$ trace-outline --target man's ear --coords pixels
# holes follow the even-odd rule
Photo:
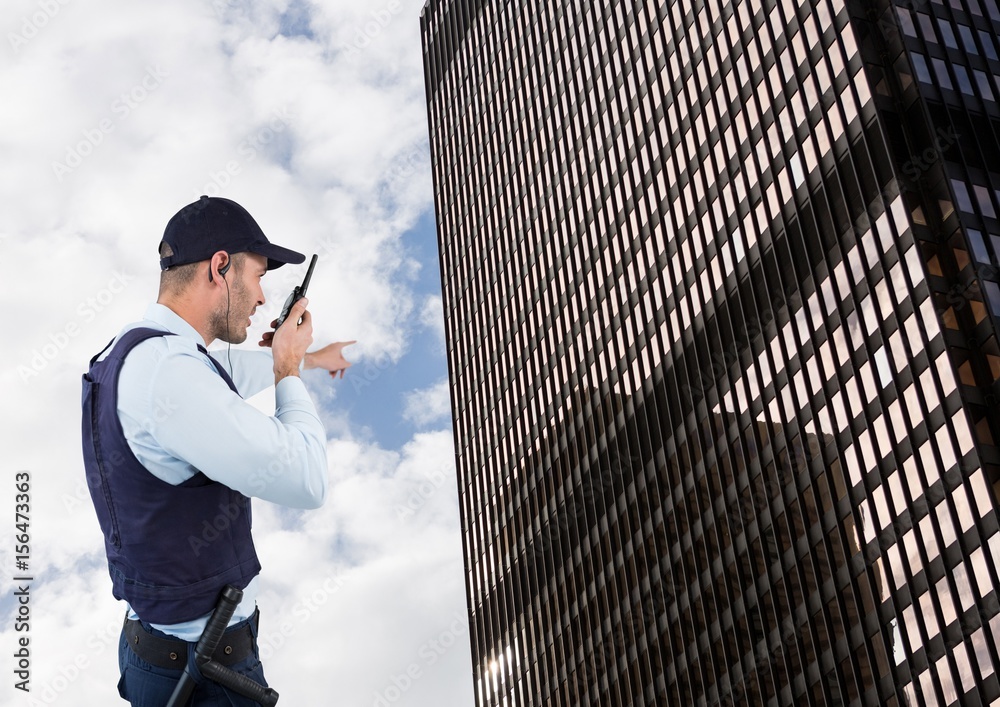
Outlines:
[[[226,251],[221,251],[226,257],[226,263],[218,271],[220,276],[224,279],[226,274],[232,265],[232,259]],[[214,281],[212,272],[214,265],[215,255],[209,263],[209,283]]]

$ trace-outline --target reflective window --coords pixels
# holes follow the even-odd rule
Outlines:
[[[929,43],[937,43],[937,38],[935,33],[933,20],[931,16],[922,12],[917,12],[916,15],[923,39]]]
[[[956,78],[960,91],[965,94],[971,96],[975,96],[976,94],[973,88],[971,80],[967,69],[963,66],[954,63],[952,66],[955,72]]]
[[[960,180],[952,179],[951,184],[957,205],[962,212],[973,213],[973,208],[967,185]]]
[[[982,30],[978,30],[979,37],[984,49],[984,52],[987,57],[994,60],[998,60],[995,41],[992,35]]]
[[[976,196],[979,207],[983,215],[993,218],[996,216],[991,198],[989,189],[980,185],[973,185],[973,190]]]
[[[973,72],[980,95],[985,100],[992,101],[996,101],[994,94],[989,78],[983,71],[976,69]]]
[[[906,35],[913,37],[917,37],[917,33],[915,28],[911,11],[905,7],[896,6],[895,8],[901,28]]]
[[[931,76],[925,58],[922,54],[914,52],[910,55],[917,78],[922,82],[927,83],[931,83]]]
[[[939,30],[946,46],[950,48],[958,49],[958,45],[951,23],[947,20],[941,18],[937,18]]]
[[[995,21],[1000,21],[1000,11],[995,0],[981,0],[982,3],[991,19]],[[976,0],[967,0],[972,4]]]
[[[990,258],[983,239],[982,233],[978,230],[970,228],[966,231],[973,256],[978,263],[990,264]]]
[[[948,70],[948,66],[943,60],[936,58],[932,58],[931,62],[934,69],[935,76],[937,80],[938,85],[944,88],[952,89],[953,85]]]
[[[958,26],[959,34],[962,40],[962,44],[965,51],[971,54],[978,54],[979,52],[974,37],[972,29],[966,25],[960,24]]]

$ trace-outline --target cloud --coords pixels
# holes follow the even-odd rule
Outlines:
[[[421,674],[397,704],[462,704],[471,701],[471,684],[464,676],[454,685],[459,670],[471,673],[471,650],[466,629],[447,639],[447,650],[432,649],[427,642],[449,632],[457,614],[465,624],[464,574],[454,558],[461,555],[453,449],[450,431],[419,434],[398,453],[346,440],[330,443],[331,485],[328,503],[317,512],[299,514],[300,523],[283,529],[282,511],[267,504],[255,504],[255,531],[264,572],[261,589],[262,639],[270,658],[265,664],[268,674],[293,676],[302,672],[301,664],[312,665],[309,682],[285,680],[283,696],[291,704],[317,704],[316,696],[329,696],[342,704],[371,705],[377,693],[393,685],[392,678],[405,673],[410,664],[417,664]],[[315,655],[308,647],[319,645],[326,647]]]
[[[449,384],[446,377],[431,387],[426,389],[413,391],[407,394],[405,400],[404,418],[412,422],[419,427],[425,427],[446,418],[450,420],[451,412],[451,404]]]
[[[31,472],[32,698],[38,704],[116,704],[117,643],[123,609],[111,597],[101,535],[84,480],[80,450],[80,376],[89,360],[127,323],[138,319],[157,292],[159,238],[170,215],[203,193],[224,195],[246,205],[272,241],[320,257],[310,290],[316,343],[357,338],[352,360],[393,363],[407,353],[413,320],[427,321],[435,304],[413,290],[414,264],[400,240],[432,207],[418,16],[423,0],[378,3],[226,0],[143,3],[13,0],[0,20],[0,90],[6,98],[0,117],[0,200],[5,204],[0,250],[8,343],[0,353],[0,382],[11,400],[0,415],[8,438],[8,468]],[[347,704],[368,705],[415,665],[420,673],[393,704],[468,704],[472,692],[468,633],[453,624],[466,606],[451,433],[423,432],[396,450],[352,440],[350,420],[337,407],[338,387],[348,382],[307,377],[330,435],[331,495],[325,508],[303,514],[255,502],[255,532],[262,561],[262,637],[269,639],[266,673],[287,704],[317,705],[314,688]],[[289,265],[264,277],[265,303],[243,347],[251,349],[305,270]],[[0,601],[0,649],[15,651],[14,603]],[[0,701],[30,704],[8,681],[0,690]],[[3,484],[0,508],[14,508],[14,488]],[[273,393],[264,392],[251,403],[273,412]],[[0,546],[0,565],[13,567],[12,546]]]
[[[442,352],[444,351],[445,335],[444,324],[443,303],[441,295],[435,295],[425,298],[420,317],[422,324],[436,333],[440,342]]]

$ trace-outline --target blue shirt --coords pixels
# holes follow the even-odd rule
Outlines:
[[[294,508],[317,508],[324,502],[327,490],[326,432],[303,382],[296,375],[283,378],[275,388],[275,416],[264,414],[233,393],[204,354],[196,347],[206,342],[192,326],[166,306],[155,302],[148,307],[143,321],[127,325],[120,334],[139,326],[169,331],[178,336],[156,337],[139,344],[125,360],[119,379],[118,413],[128,445],[142,465],[157,477],[176,486],[199,472],[241,493]],[[231,350],[232,378],[244,399],[274,384],[273,359],[269,348],[258,351]],[[209,615],[185,623],[153,627],[185,640],[197,641]],[[258,586],[256,577],[249,583],[231,624],[249,617],[255,609]],[[228,356],[223,352],[210,352],[228,371]],[[129,608],[130,618],[138,618]]]

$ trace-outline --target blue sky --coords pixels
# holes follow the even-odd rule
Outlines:
[[[361,366],[352,383],[345,379],[344,394],[337,399],[340,409],[347,411],[359,434],[370,435],[379,445],[389,448],[399,448],[424,426],[401,414],[406,408],[408,394],[415,390],[428,388],[448,377],[447,364],[441,334],[414,314],[407,349],[400,359],[393,364]],[[410,287],[418,301],[441,296],[439,258],[433,211],[423,213],[415,227],[403,235],[403,243],[408,257],[418,264],[411,276]]]

